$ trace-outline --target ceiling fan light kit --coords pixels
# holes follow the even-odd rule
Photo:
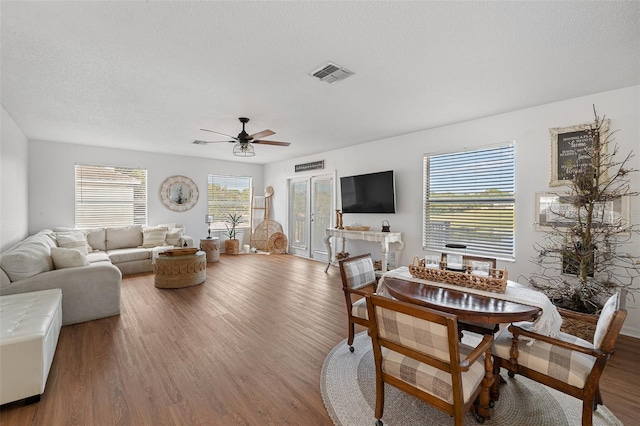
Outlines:
[[[268,129],[249,135],[245,130],[245,125],[250,119],[245,117],[240,117],[239,120],[242,124],[242,130],[236,137],[208,129],[199,129],[201,130],[217,134],[231,139],[233,140],[217,141],[212,141],[194,140],[192,143],[200,145],[204,145],[212,143],[223,143],[225,142],[234,143],[233,152],[234,156],[247,157],[255,156],[254,147],[250,144],[258,144],[280,146],[289,146],[290,142],[284,142],[264,140],[259,138],[270,136],[276,133]]]
[[[254,148],[250,145],[248,143],[244,143],[238,142],[233,148],[233,154],[236,156],[244,157],[248,157],[255,156]]]

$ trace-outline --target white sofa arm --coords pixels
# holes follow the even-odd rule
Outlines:
[[[87,266],[47,271],[25,279],[13,282],[8,286],[2,288],[1,294],[4,295],[60,288],[62,292],[62,324],[67,325],[120,314],[120,301],[122,274],[118,268],[107,261],[93,263]]]

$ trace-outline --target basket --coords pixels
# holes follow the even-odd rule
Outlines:
[[[439,269],[433,268],[426,268],[423,261],[416,256],[408,267],[410,272],[413,277],[431,281],[441,282],[471,288],[502,293],[506,291],[508,273],[506,269],[489,269],[489,276],[474,275],[470,273],[470,268],[466,266],[467,272],[458,272],[445,270],[442,261]]]
[[[288,241],[286,235],[281,232],[277,232],[270,236],[267,246],[267,249],[270,253],[275,254],[285,254],[288,245]]]
[[[267,250],[268,243],[271,236],[275,234],[283,231],[282,226],[276,221],[267,219],[258,224],[255,229],[251,235],[251,246],[256,248],[260,250]]]
[[[596,323],[599,316],[594,314],[580,313],[563,308],[557,307],[558,312],[561,316],[563,321],[561,328],[562,332],[576,336],[589,342],[593,342],[596,327]]]
[[[345,228],[346,230],[361,231],[368,231],[370,230],[370,226],[350,226],[346,226]]]

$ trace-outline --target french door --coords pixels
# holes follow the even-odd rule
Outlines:
[[[334,179],[332,175],[321,175],[311,177],[290,179],[289,184],[289,248],[291,253],[297,255],[327,262],[327,251],[324,241],[326,227],[331,227],[334,208]]]

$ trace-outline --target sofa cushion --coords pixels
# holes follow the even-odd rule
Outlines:
[[[108,251],[116,249],[138,247],[143,244],[142,226],[138,225],[134,225],[132,226],[122,227],[106,228],[106,250]]]
[[[53,269],[53,263],[50,254],[50,248],[38,243],[30,242],[32,243],[23,243],[13,250],[7,252],[0,256],[0,266],[5,272],[12,282],[17,281],[31,277],[40,273],[49,271]]]
[[[160,226],[156,226],[154,227],[142,227],[143,237],[143,242],[142,247],[150,248],[165,245],[165,239],[167,234],[168,228]]]
[[[106,251],[106,232],[105,228],[94,228],[90,229],[85,229],[84,231],[86,235],[87,241],[91,248],[94,250]]]
[[[87,255],[87,259],[90,263],[103,262],[107,262],[111,263],[109,257],[106,252],[102,251],[95,251],[97,252],[92,252]]]
[[[30,236],[23,240],[22,244],[29,244],[33,243],[42,245],[43,247],[48,248],[56,247],[57,245],[55,237],[55,233],[49,229],[40,231],[36,234]]]
[[[182,228],[173,228],[168,231],[165,238],[166,244],[173,246],[180,246],[181,239],[184,233],[184,229]]]
[[[51,255],[55,269],[62,269],[66,268],[88,266],[89,262],[87,258],[84,254],[79,251],[75,249],[71,249],[55,247],[51,249]]]
[[[86,239],[84,232],[80,231],[74,231],[70,232],[56,232],[55,236],[59,247],[63,248],[74,249],[86,255],[89,251],[90,247]]]
[[[0,292],[1,294],[1,290],[7,287],[11,284],[11,281],[5,271],[1,268],[0,269]]]
[[[124,249],[109,250],[107,253],[111,262],[115,264],[127,262],[131,261],[144,260],[151,259],[152,255],[152,250],[145,248],[122,248]]]

